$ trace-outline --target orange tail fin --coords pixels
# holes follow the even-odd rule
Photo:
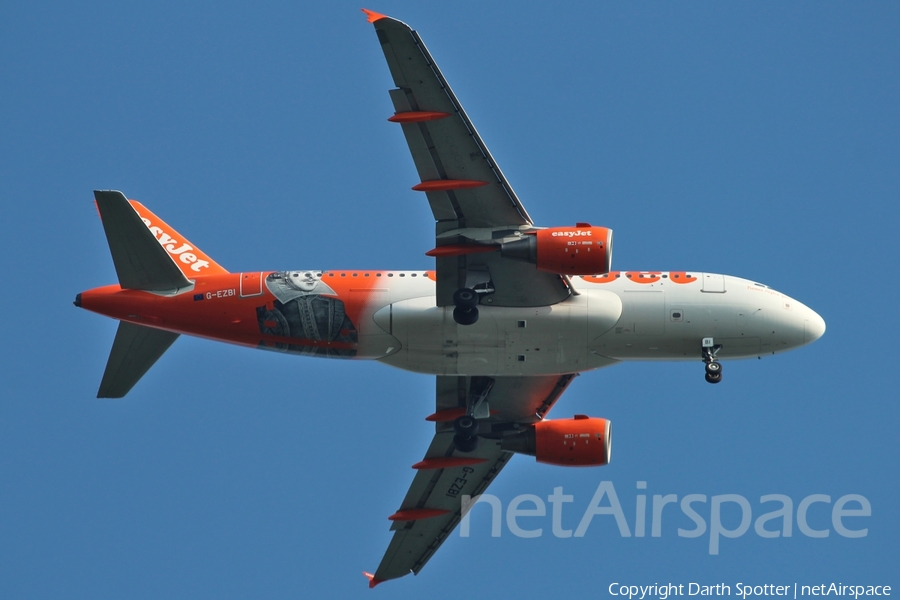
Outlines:
[[[169,254],[186,278],[193,278],[199,275],[224,274],[229,272],[191,243],[183,236],[136,200],[129,200],[129,202],[162,246]]]

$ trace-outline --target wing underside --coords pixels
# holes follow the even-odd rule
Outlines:
[[[418,471],[398,511],[392,517],[394,534],[382,561],[372,580],[372,585],[411,573],[418,573],[462,519],[462,496],[474,497],[484,492],[513,454],[500,448],[500,439],[505,431],[512,431],[542,419],[574,378],[573,373],[560,376],[519,377],[486,377],[438,376],[436,386],[436,416],[448,415],[447,419],[436,422],[436,433],[422,461],[416,465]],[[462,413],[472,402],[482,402],[481,410],[488,415],[481,424],[479,446],[472,452],[464,453],[454,449],[452,415]]]
[[[475,254],[441,255],[436,258],[438,306],[451,306],[454,292],[486,276],[491,285],[490,304],[494,306],[543,306],[560,302],[570,295],[569,287],[560,275],[538,271],[533,265],[502,257],[498,251],[500,242],[534,229],[532,220],[472,123],[418,34],[407,25],[395,19],[369,13],[374,25],[396,88],[389,91],[395,114],[391,119],[400,123],[421,181],[415,188],[425,192],[436,222],[436,249],[476,244],[494,248],[493,252]]]
[[[374,25],[396,88],[389,92],[396,115],[427,113],[446,117],[400,122],[422,182],[440,180],[475,181],[484,185],[447,191],[426,191],[435,219],[440,222],[453,222],[458,227],[486,227],[532,225],[532,221],[444,78],[418,34],[402,22],[386,17],[376,21]]]
[[[397,578],[412,572],[417,574],[450,534],[461,519],[461,500],[463,495],[476,496],[482,493],[511,457],[512,453],[501,450],[497,440],[489,443],[481,443],[475,452],[469,453],[464,457],[484,461],[476,464],[447,468],[420,471],[415,477],[401,508],[395,515],[405,516],[402,512],[411,510],[442,512],[433,516],[409,520],[394,520],[391,528],[394,533],[380,565],[375,574],[375,579],[381,581]],[[453,457],[456,453],[452,443],[453,431],[436,434],[425,457]],[[408,513],[413,518],[417,513]]]

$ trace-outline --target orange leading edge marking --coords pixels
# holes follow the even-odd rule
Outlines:
[[[451,116],[450,113],[434,111],[407,111],[396,113],[387,119],[388,121],[398,123],[415,123],[442,119]]]
[[[432,180],[424,181],[410,188],[415,191],[422,191],[426,192],[437,191],[446,191],[479,187],[488,185],[488,182],[469,180],[462,180],[443,179],[439,180]]]

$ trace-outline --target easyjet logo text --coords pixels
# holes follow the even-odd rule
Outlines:
[[[186,265],[190,265],[191,270],[195,272],[200,272],[200,270],[209,266],[209,262],[198,258],[193,252],[194,248],[171,237],[160,228],[151,224],[150,220],[142,217],[142,220],[169,254],[177,257],[180,262]]]
[[[592,236],[592,230],[576,230],[574,231],[556,231],[552,232],[551,236],[556,237],[588,237]]]

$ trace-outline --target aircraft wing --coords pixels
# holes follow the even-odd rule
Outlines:
[[[562,276],[538,271],[534,265],[499,256],[499,242],[535,228],[530,217],[478,133],[417,33],[403,22],[364,9],[375,28],[396,88],[389,92],[396,113],[388,120],[398,122],[402,128],[421,181],[413,189],[425,192],[436,222],[437,306],[451,306],[454,291],[489,284],[494,291],[486,300],[493,306],[543,306],[560,302],[569,296],[571,290]],[[490,252],[460,253],[458,248],[479,245]]]
[[[435,435],[422,461],[413,466],[417,471],[409,490],[397,512],[391,516],[393,537],[377,571],[370,578],[370,588],[385,580],[401,577],[411,572],[417,574],[450,534],[462,518],[462,499],[464,495],[474,497],[483,493],[513,454],[500,448],[501,431],[515,428],[517,424],[530,424],[542,419],[574,378],[574,374],[526,377],[438,376],[436,387],[436,412],[428,419],[437,421]],[[473,452],[463,453],[455,450],[453,443],[453,419],[466,411],[467,403],[476,397],[483,401],[481,410],[491,415],[482,426],[478,446]]]

